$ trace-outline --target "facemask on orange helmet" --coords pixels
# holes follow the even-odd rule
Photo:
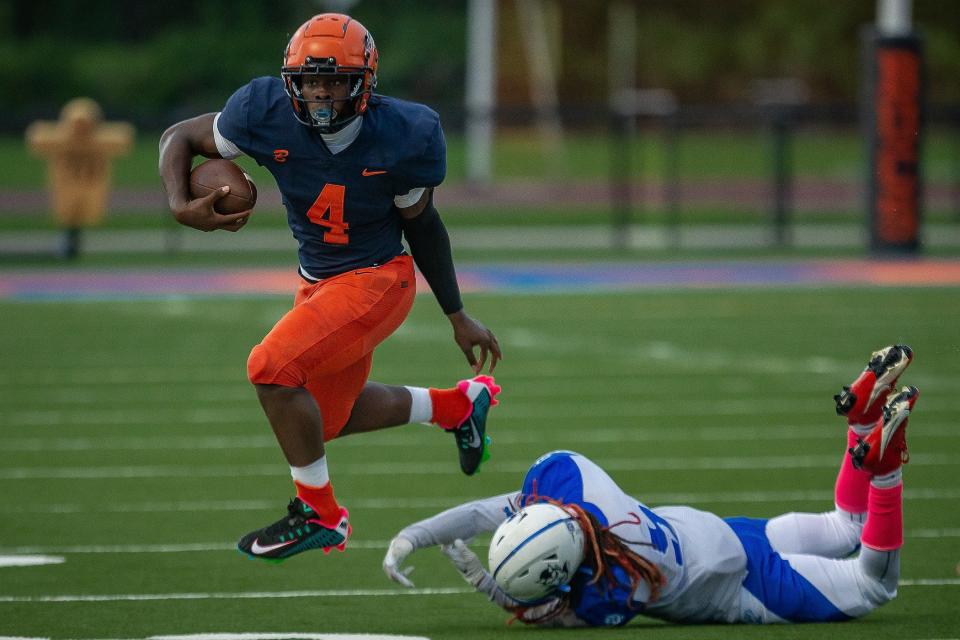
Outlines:
[[[287,45],[281,75],[295,115],[298,121],[323,133],[338,131],[365,112],[368,100],[376,84],[376,72],[378,64],[378,52],[372,36],[362,24],[346,15],[328,13],[316,15],[299,27]],[[343,75],[347,79],[349,90],[346,100],[346,107],[338,111],[332,99],[308,100],[303,88],[305,76]]]

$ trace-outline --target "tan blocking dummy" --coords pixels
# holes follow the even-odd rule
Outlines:
[[[32,123],[26,131],[27,145],[33,153],[46,159],[48,164],[48,185],[51,195],[54,214],[61,225],[73,229],[96,224],[101,220],[106,210],[111,177],[111,162],[114,157],[125,154],[130,150],[134,136],[134,128],[128,123],[103,121],[102,111],[96,102],[88,98],[75,98],[62,108],[60,120],[54,122],[40,121]]]

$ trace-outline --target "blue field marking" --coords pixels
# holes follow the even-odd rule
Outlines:
[[[688,288],[850,286],[960,286],[960,260],[919,259],[910,261],[891,260],[772,260],[642,262],[538,263],[499,263],[458,265],[458,276],[462,289],[466,292],[524,293],[580,293]],[[65,269],[20,269],[0,272],[0,299],[27,301],[106,300],[182,297],[291,295],[297,284],[296,274],[289,268],[257,269]],[[430,291],[421,278],[419,292]]]

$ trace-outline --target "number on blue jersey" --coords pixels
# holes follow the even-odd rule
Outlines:
[[[683,566],[683,559],[678,537],[672,526],[663,518],[645,506],[638,505],[644,515],[654,526],[648,527],[651,537],[651,543],[653,547],[660,552],[665,554],[667,550],[668,546],[672,546],[676,562],[678,566]]]
[[[350,224],[344,222],[345,185],[327,183],[308,211],[307,216],[312,223],[328,228],[323,237],[323,241],[330,244],[346,245],[350,242],[347,233]]]

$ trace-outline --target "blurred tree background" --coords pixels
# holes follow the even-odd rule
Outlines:
[[[234,90],[254,76],[278,74],[283,48],[291,32],[309,16],[338,4],[284,0],[167,0],[163,3],[55,0],[8,0],[0,5],[0,121],[10,133],[38,117],[53,117],[66,100],[87,94],[101,102],[110,116],[127,118],[146,128],[157,129],[184,116],[217,109]],[[860,29],[875,18],[874,0],[723,0],[636,0],[638,41],[637,86],[668,88],[687,103],[735,103],[749,100],[750,83],[757,78],[793,77],[805,81],[815,103],[853,103],[857,99]],[[429,103],[442,111],[449,128],[461,123],[465,66],[466,0],[362,0],[344,5],[373,32],[381,52],[380,91]],[[607,2],[603,0],[549,0],[560,101],[566,107],[603,107],[607,93]],[[926,41],[930,101],[936,103],[960,102],[960,14],[955,0],[917,0],[913,19]],[[499,103],[523,107],[528,101],[527,64],[520,42],[525,32],[512,1],[499,0]]]

